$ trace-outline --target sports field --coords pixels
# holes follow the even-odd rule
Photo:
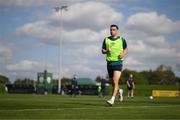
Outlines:
[[[117,98],[114,107],[108,107],[105,102],[105,100],[110,97],[104,98],[100,98],[96,96],[78,96],[74,98],[70,96],[50,95],[33,95],[11,94],[0,94],[0,119],[133,119],[180,119],[180,98],[155,98],[152,100],[149,99],[149,97],[135,97],[134,99],[126,98],[123,102],[119,102]]]

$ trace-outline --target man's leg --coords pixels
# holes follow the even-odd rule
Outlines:
[[[103,85],[102,90],[102,97],[106,96],[105,95],[105,89]]]
[[[128,88],[128,92],[127,96],[129,99],[130,95],[130,90]]]
[[[115,98],[118,92],[119,88],[119,80],[121,75],[121,71],[114,71],[113,76],[113,82],[114,86],[113,89],[112,98],[108,101],[106,102],[111,105],[114,104]]]
[[[106,87],[104,87],[103,92],[103,97],[105,97],[106,93]]]
[[[131,93],[131,98],[135,97],[134,96],[134,90],[132,88]]]
[[[118,92],[119,88],[119,80],[121,75],[121,71],[114,71],[113,77],[114,87],[113,96],[116,96]]]

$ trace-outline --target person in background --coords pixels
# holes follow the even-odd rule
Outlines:
[[[60,94],[65,95],[67,94],[67,89],[66,85],[63,85],[62,88],[62,93]]]
[[[128,94],[127,95],[129,99],[129,97],[133,98],[134,96],[134,92],[135,86],[133,78],[133,75],[131,73],[130,75],[126,82],[127,86]]]
[[[99,84],[98,87],[98,96],[101,97],[102,95],[101,88],[101,84]]]
[[[71,94],[72,96],[76,96],[77,94],[77,88],[78,90],[77,81],[77,77],[78,76],[74,75],[71,82]]]
[[[102,76],[101,83],[101,91],[102,97],[104,97],[106,93],[106,78],[105,80]]]
[[[8,88],[5,84],[5,92],[8,93]]]

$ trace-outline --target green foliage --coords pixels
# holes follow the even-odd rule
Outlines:
[[[69,78],[65,78],[65,77],[61,79],[61,84],[64,85],[71,85],[71,79]]]
[[[151,79],[148,79],[149,84],[175,84],[176,78],[176,77],[170,66],[160,65],[161,66],[157,67],[157,69],[151,72],[150,73],[151,77],[152,75]],[[146,74],[147,76],[147,73]]]
[[[54,86],[58,86],[58,80],[57,79],[53,79],[52,82]]]
[[[132,75],[133,73],[133,77],[135,84],[147,84],[148,83],[146,79],[145,79],[143,74],[139,72],[132,70],[125,69],[125,71],[124,69],[121,77],[121,81],[126,84],[126,81],[131,73]]]
[[[36,84],[35,80],[33,80],[29,78],[25,78],[23,79],[16,79],[14,82],[15,85],[23,86],[27,86],[34,85]]]
[[[5,93],[5,84],[0,83],[0,94]]]
[[[126,69],[124,69],[121,76],[121,80],[119,81],[121,85],[126,84],[126,80],[127,80],[130,74],[133,74],[133,76],[135,84],[142,84],[140,85],[147,84],[158,84],[171,85],[180,84],[180,80],[179,80],[180,78],[175,76],[174,72],[173,72],[171,67],[170,66],[160,65],[160,66],[155,69],[156,70],[152,70],[140,71],[140,72],[138,71]],[[110,83],[110,81],[107,82]],[[98,77],[97,75],[97,77],[96,80]]]
[[[168,85],[175,85],[175,84],[179,85],[180,83],[180,78],[176,76],[175,75],[170,66],[161,65],[159,66],[154,70],[149,69],[151,70],[139,71],[141,72],[138,71],[126,69],[124,69],[121,76],[121,80],[119,82],[121,85],[126,84],[126,80],[127,80],[130,74],[133,74],[134,79],[135,83],[135,84],[139,84],[144,85],[144,84],[155,85],[159,84]],[[111,83],[109,79],[107,74],[107,83],[108,83],[112,84]],[[97,76],[96,79],[97,82],[99,80],[99,76]]]
[[[0,75],[0,94],[5,93],[5,85],[10,83],[9,78],[3,75]]]
[[[5,84],[9,84],[10,83],[9,78],[3,75],[0,75],[0,83]]]
[[[101,82],[101,77],[99,76],[98,75],[95,79],[96,82]]]
[[[61,80],[61,84],[62,86],[65,85],[70,85],[71,83],[71,78],[63,77]],[[53,85],[56,86],[58,86],[58,79],[54,79],[53,81]]]

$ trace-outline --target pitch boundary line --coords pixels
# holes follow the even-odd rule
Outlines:
[[[47,108],[33,109],[13,109],[15,110],[11,109],[12,110],[8,109],[10,110],[7,109],[3,109],[5,110],[1,109],[0,112],[10,111],[12,112],[15,111],[13,112],[20,111],[47,111],[51,110],[49,111],[57,110],[58,111],[71,109],[72,110],[79,110],[94,109],[107,109],[105,108],[114,109],[127,109],[131,108],[129,109],[136,108],[144,108],[159,107],[180,107],[180,105],[168,105],[164,106],[126,106],[112,107],[86,107],[82,108],[84,107],[80,108]]]

